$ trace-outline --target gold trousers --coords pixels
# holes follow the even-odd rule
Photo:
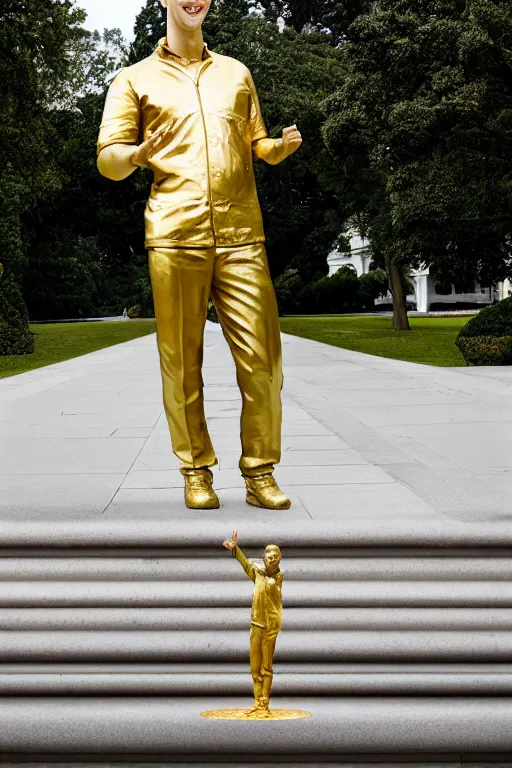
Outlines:
[[[253,682],[255,700],[263,695],[269,697],[273,679],[273,660],[277,638],[280,630],[266,629],[251,625],[250,642],[250,665]]]
[[[211,296],[236,365],[237,379],[242,398],[241,431],[242,454],[239,465],[243,475],[252,476],[270,473],[281,457],[281,391],[283,383],[281,346],[278,311],[274,288],[270,277],[264,243],[257,243],[237,247],[153,249],[149,251],[149,268],[153,291],[165,411],[170,429],[173,451],[181,461],[182,470],[216,465],[217,460],[207,428],[204,411],[202,368],[203,356],[203,339],[208,301]]]

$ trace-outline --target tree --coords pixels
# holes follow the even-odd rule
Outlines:
[[[358,15],[369,10],[372,4],[369,0],[346,0],[342,3],[338,0],[261,0],[260,4],[266,17],[275,22],[280,17],[290,26],[300,33],[306,28],[317,31],[328,31],[331,37],[331,42],[336,45],[345,39],[348,28]]]
[[[136,18],[134,29],[134,40],[130,47],[129,58],[129,63],[132,64],[137,62],[150,55],[155,49],[160,38],[166,36],[166,10],[158,0],[146,0],[146,4],[139,13]]]
[[[4,159],[0,168],[0,252],[5,271],[0,284],[0,323],[3,341],[0,345],[0,354],[20,354],[33,352],[33,338],[28,329],[28,314],[20,292],[20,286],[28,264],[27,224],[37,213],[39,206],[49,193],[60,186],[52,149],[52,130],[48,115],[52,104],[70,73],[72,60],[71,52],[83,36],[80,24],[85,18],[83,11],[73,7],[70,0],[4,0],[0,9],[0,85],[2,96],[0,103],[0,142]]]
[[[105,91],[113,74],[126,60],[126,45],[118,30],[104,30],[103,34],[91,33],[81,42],[80,59],[75,61],[66,99],[49,111],[48,118],[52,131],[54,165],[60,184],[39,203],[38,215],[27,222],[26,231],[30,261],[24,280],[24,290],[31,319],[41,319],[119,314],[136,299],[135,284],[146,271],[143,224],[143,212],[147,195],[148,181],[145,174],[136,174],[132,181],[119,185],[101,176],[96,165],[96,144],[104,103]]]
[[[408,329],[405,305],[404,270],[410,266],[429,265],[434,278],[468,283],[476,281],[488,284],[510,273],[512,164],[512,8],[507,0],[428,0],[413,6],[403,0],[381,0],[375,13],[361,16],[350,28],[350,42],[342,50],[348,76],[335,94],[326,101],[325,141],[338,163],[341,193],[353,212],[362,216],[374,245],[376,259],[386,265],[393,293],[395,329]]]
[[[361,300],[359,294],[359,281],[355,269],[343,265],[333,276],[326,276],[315,282],[308,284],[298,294],[298,304],[301,311],[313,314],[333,314],[353,312],[361,310]]]

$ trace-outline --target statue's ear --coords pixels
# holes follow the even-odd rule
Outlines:
[[[161,5],[165,8],[167,7],[167,0],[160,0]]]

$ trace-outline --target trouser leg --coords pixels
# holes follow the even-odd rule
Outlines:
[[[214,251],[210,249],[165,248],[149,250],[149,267],[153,292],[165,411],[169,426],[173,450],[181,461],[183,470],[196,467],[214,466],[217,461],[207,429],[204,410],[202,369],[203,355],[203,337],[214,262]]]
[[[257,706],[262,695],[263,687],[262,664],[262,636],[263,630],[251,624],[250,641],[250,666],[253,683],[255,705]]]
[[[262,674],[263,680],[262,695],[267,699],[269,699],[273,680],[273,660],[278,631],[267,630],[263,632],[262,641]]]
[[[242,397],[241,435],[242,455],[239,465],[243,475],[254,476],[271,473],[275,464],[281,460],[281,427],[282,417],[281,392],[283,384],[281,343],[278,310],[274,289],[269,272],[264,244],[252,244],[233,248],[217,248],[215,259],[211,293],[216,310],[235,362],[238,382]]]

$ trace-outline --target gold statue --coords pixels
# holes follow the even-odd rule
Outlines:
[[[250,644],[250,665],[254,689],[254,705],[249,714],[264,718],[269,716],[269,703],[273,677],[273,659],[277,637],[282,625],[282,596],[281,591],[283,575],[280,569],[281,553],[279,547],[271,544],[266,547],[263,561],[249,561],[237,545],[238,535],[234,529],[232,540],[224,541],[224,546],[231,551],[255,585],[252,606]]]
[[[283,575],[280,569],[281,551],[277,545],[271,544],[266,547],[263,560],[249,561],[237,544],[238,534],[234,529],[232,539],[224,542],[224,546],[231,551],[255,585],[252,605],[250,643],[250,667],[253,680],[254,704],[250,710],[219,710],[201,713],[205,717],[220,719],[294,719],[309,717],[310,713],[297,710],[270,710],[269,704],[273,678],[273,658],[277,637],[282,625],[282,596],[281,591]]]
[[[251,72],[240,61],[208,50],[202,35],[202,26],[212,0],[160,0],[167,9],[167,33],[151,56],[123,69],[113,80],[107,95],[97,146],[99,173],[115,181],[125,179],[140,166],[153,170],[154,180],[145,215],[149,268],[153,291],[164,404],[174,452],[179,457],[185,484],[185,503],[191,509],[218,509],[211,468],[218,463],[207,429],[204,411],[202,369],[204,328],[210,295],[234,358],[243,403],[241,423],[242,454],[239,465],[246,484],[246,503],[270,509],[289,509],[290,502],[272,476],[281,455],[281,421],[282,357],[277,303],[267,261],[263,226],[253,169],[253,159],[261,159],[275,166],[301,147],[302,137],[295,124],[284,129],[280,138],[268,138]]]

